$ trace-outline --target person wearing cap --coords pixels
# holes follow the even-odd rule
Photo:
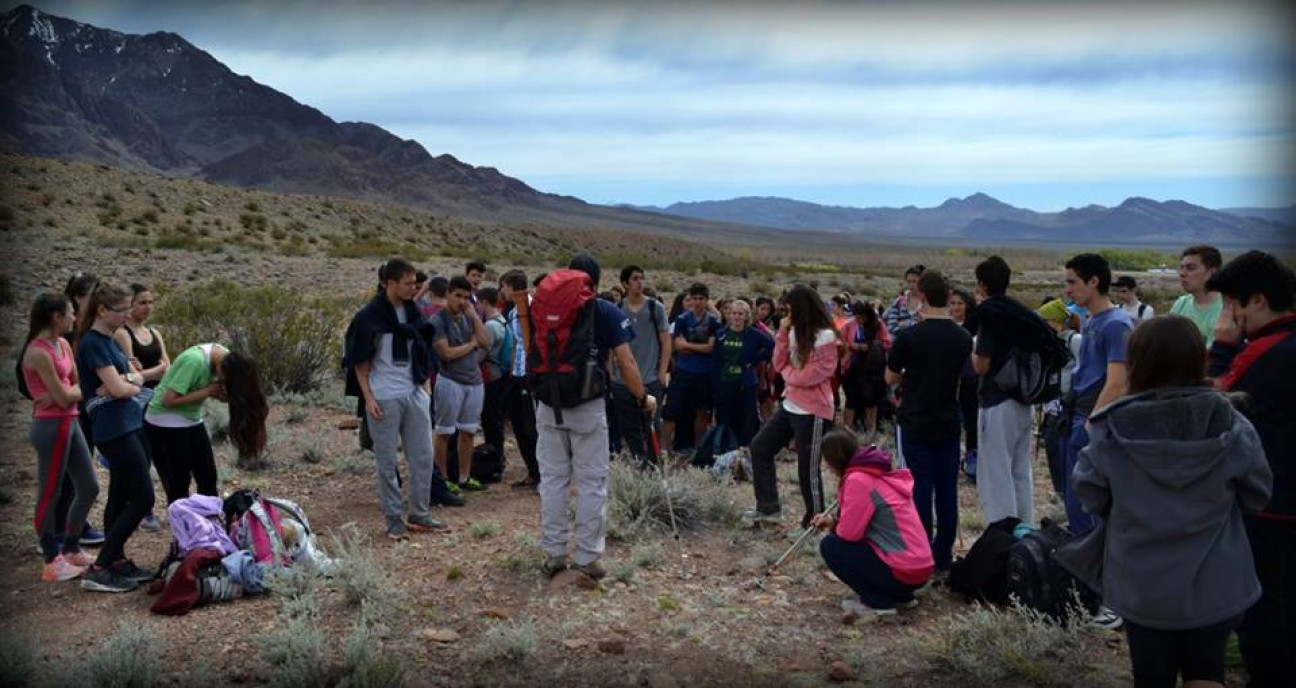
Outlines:
[[[1114,303],[1130,317],[1136,325],[1140,322],[1155,317],[1155,310],[1151,305],[1140,301],[1137,292],[1137,283],[1133,277],[1124,274],[1113,281],[1111,287],[1111,295]]]
[[[607,413],[604,399],[598,398],[561,410],[561,418],[543,397],[537,397],[536,422],[538,432],[537,455],[540,472],[539,492],[541,500],[541,547],[547,556],[543,569],[552,577],[572,565],[567,553],[570,528],[568,520],[568,491],[573,482],[576,488],[574,570],[597,580],[607,574],[599,561],[605,549],[607,484],[609,466]],[[609,358],[617,365],[623,382],[646,415],[656,410],[656,399],[647,393],[629,344],[633,331],[624,313],[612,302],[594,299],[594,337],[597,348],[597,365],[603,370]],[[568,268],[584,272],[589,276],[591,289],[597,289],[601,272],[597,261],[586,252],[572,259]]]
[[[1238,631],[1241,652],[1250,678],[1249,686],[1288,686],[1296,672],[1296,424],[1296,313],[1296,274],[1271,254],[1252,250],[1232,260],[1206,282],[1205,289],[1223,296],[1222,314],[1214,329],[1214,342],[1210,349],[1210,373],[1218,390],[1247,393],[1249,401],[1242,409],[1257,431],[1273,475],[1272,497],[1264,510],[1244,517],[1262,595],[1247,612]]]

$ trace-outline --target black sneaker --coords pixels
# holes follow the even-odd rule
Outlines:
[[[451,507],[462,507],[466,505],[467,501],[465,498],[452,492],[447,489],[443,489],[439,491],[434,491],[431,497],[431,502],[436,505]]]
[[[112,568],[93,566],[82,575],[81,587],[86,590],[96,592],[119,593],[134,591],[139,585],[137,581],[125,577]]]
[[[139,567],[132,561],[128,559],[124,559],[113,564],[111,568],[122,577],[138,582],[146,582],[152,580],[155,576],[155,572],[149,569]]]

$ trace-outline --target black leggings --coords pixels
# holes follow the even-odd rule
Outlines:
[[[154,493],[149,471],[148,444],[142,428],[110,440],[98,442],[97,447],[108,460],[110,477],[108,495],[104,510],[105,526],[105,539],[95,563],[99,566],[109,566],[125,557],[124,545],[154,505]]]
[[[1223,682],[1225,678],[1225,654],[1228,636],[1241,620],[1240,615],[1225,621],[1197,629],[1169,630],[1155,629],[1133,623],[1128,620],[1124,622],[1135,684],[1137,688],[1163,687],[1174,688],[1181,673],[1185,682],[1195,680]]]
[[[753,481],[758,511],[768,514],[778,512],[780,508],[777,481],[776,454],[794,438],[798,459],[798,477],[805,507],[805,513],[801,521],[802,527],[807,526],[811,517],[824,511],[824,499],[820,466],[822,437],[833,428],[831,421],[809,414],[791,414],[781,404],[773,415],[752,440],[751,451],[753,466]]]
[[[182,427],[166,427],[153,425],[146,422],[145,429],[153,462],[162,481],[168,504],[188,497],[191,480],[197,484],[197,494],[219,497],[217,472],[210,438],[204,424]]]

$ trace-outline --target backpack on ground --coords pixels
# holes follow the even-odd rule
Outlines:
[[[695,450],[690,462],[694,466],[701,468],[710,468],[715,464],[718,457],[738,449],[738,441],[735,433],[724,424],[717,424],[708,429],[697,443]]]
[[[750,452],[744,448],[740,448],[733,451],[722,454],[716,457],[715,461],[710,470],[717,477],[730,477],[735,482],[742,482],[752,479],[753,474]]]
[[[470,473],[471,477],[481,483],[497,483],[502,482],[505,465],[503,451],[489,444],[482,444],[475,447],[472,454]]]
[[[1054,556],[1056,549],[1074,537],[1060,525],[1044,520],[1040,529],[1027,534],[1013,545],[1008,555],[1006,574],[1008,593],[1023,605],[1059,621],[1068,619],[1067,608],[1077,602],[1090,614],[1097,610],[1097,596],[1057,562]]]
[[[1014,517],[1007,517],[989,525],[986,530],[976,541],[966,555],[953,562],[947,581],[949,589],[969,599],[998,604],[1006,604],[1009,600],[1007,582],[1007,563],[1010,551],[1017,542],[1013,532],[1021,520]]]
[[[597,304],[587,273],[578,270],[560,269],[549,273],[537,288],[530,309],[531,336],[527,356],[528,378],[534,398],[552,408],[558,425],[563,423],[561,411],[605,396],[608,389],[607,373],[599,363],[598,347],[595,335]]]
[[[235,545],[252,553],[256,562],[271,564],[288,564],[291,560],[283,540],[283,531],[278,508],[268,500],[261,497],[257,491],[244,489],[237,491],[226,499],[227,518],[231,518],[228,528],[229,534]]]

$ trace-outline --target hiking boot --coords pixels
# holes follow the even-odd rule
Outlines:
[[[150,512],[140,523],[140,529],[147,532],[158,532],[163,528],[154,513]]]
[[[870,622],[878,620],[882,618],[895,616],[897,613],[896,609],[877,609],[869,607],[861,602],[858,598],[845,598],[841,604],[842,610],[847,614],[854,617],[857,621]]]
[[[461,492],[464,491],[485,491],[487,488],[478,481],[470,477],[459,482],[458,486]]]
[[[386,534],[388,538],[394,541],[409,540],[409,531],[403,519],[399,518],[388,518],[387,523]]]
[[[566,554],[562,555],[551,555],[547,557],[543,565],[543,569],[547,576],[552,578],[569,567],[569,560]]]
[[[82,577],[81,587],[86,590],[96,592],[119,593],[134,591],[139,585],[137,581],[124,577],[112,568],[108,567],[92,567],[86,570]]]
[[[744,521],[748,521],[756,525],[764,523],[773,524],[780,524],[782,519],[781,510],[766,514],[756,509],[751,509],[743,513],[742,517]]]
[[[1123,618],[1113,610],[1105,606],[1100,606],[1098,610],[1090,620],[1092,625],[1109,630],[1118,630],[1123,624]]]
[[[138,582],[147,582],[155,577],[155,572],[149,569],[139,567],[132,561],[128,559],[124,559],[116,562],[110,567],[118,574],[123,577]]]
[[[449,528],[446,523],[438,519],[432,518],[428,516],[410,516],[407,523],[408,530],[414,532],[428,532],[445,530]]]
[[[598,560],[595,560],[585,564],[578,564],[572,568],[576,571],[594,580],[600,580],[606,576],[606,570]]]
[[[86,567],[75,565],[63,555],[58,555],[52,560],[44,565],[42,576],[42,580],[47,581],[66,581],[74,579],[82,575],[85,571]]]
[[[83,546],[95,546],[103,544],[106,535],[101,531],[92,527],[86,526],[82,531],[77,543]]]

